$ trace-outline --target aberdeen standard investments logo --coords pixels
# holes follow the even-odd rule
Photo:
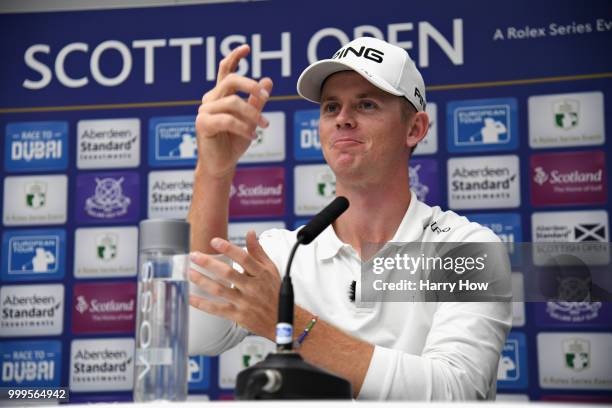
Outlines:
[[[112,338],[114,339],[73,340],[71,347],[70,374],[70,389],[77,392],[94,391],[129,391],[133,388],[134,350],[134,340],[130,338]]]
[[[0,337],[58,335],[62,333],[63,327],[64,297],[64,286],[60,284],[47,285],[4,286],[0,288]]]
[[[139,179],[137,173],[127,172],[116,172],[118,173],[86,174],[77,176],[77,202],[76,215],[77,221],[85,223],[131,221],[137,221],[139,214]]]
[[[5,167],[8,172],[15,172],[61,170],[66,169],[68,162],[68,122],[17,122],[7,124],[5,140]]]
[[[605,155],[603,151],[591,151],[593,152],[561,153],[544,154],[532,156],[530,161],[531,173],[531,184],[532,202],[534,206],[559,205],[599,204],[607,202],[607,178],[605,162]]]
[[[65,230],[53,229],[41,230],[26,230],[6,231],[3,235],[2,280],[11,281],[49,280],[60,279],[64,276],[65,236]]]
[[[124,283],[92,284],[75,284],[73,295],[74,311],[72,315],[72,329],[75,334],[110,333],[128,333],[133,332],[135,323],[136,299],[136,284],[132,282]]]
[[[448,161],[448,193],[449,207],[455,209],[496,208],[517,208],[520,204],[520,188],[519,161],[517,156],[511,155],[507,156],[487,156],[459,158],[453,158]]]
[[[77,167],[81,169],[137,167],[140,163],[140,120],[136,118],[120,119],[84,120],[79,121],[77,125]]]
[[[0,385],[2,387],[41,388],[48,387],[59,387],[60,383],[61,361],[61,341],[7,341],[5,342],[0,342],[0,368],[1,372]]]

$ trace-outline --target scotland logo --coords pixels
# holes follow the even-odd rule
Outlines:
[[[563,301],[559,302],[552,302],[548,301],[546,310],[550,317],[562,322],[573,323],[581,323],[590,321],[596,319],[602,306],[602,302],[567,302]]]
[[[95,179],[96,183],[95,195],[87,199],[85,210],[89,216],[100,218],[115,218],[126,214],[131,201],[130,198],[123,195],[122,184],[124,180],[123,177],[116,179],[110,178]]]
[[[47,189],[47,184],[43,182],[33,182],[25,184],[25,196],[26,206],[33,209],[39,209],[45,206]]]

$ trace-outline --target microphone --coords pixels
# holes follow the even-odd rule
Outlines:
[[[298,241],[303,244],[306,245],[310,244],[321,232],[335,221],[349,206],[349,201],[344,197],[340,196],[336,198],[321,211],[316,215],[313,218],[309,223],[298,232],[297,237]]]
[[[321,211],[305,226],[298,232],[296,241],[290,253],[286,268],[286,272],[281,284],[279,296],[278,322],[276,328],[277,352],[269,354],[265,360],[240,372],[237,378],[235,391],[237,399],[352,399],[352,388],[350,383],[344,379],[305,362],[299,354],[293,351],[293,333],[294,293],[290,275],[290,271],[294,255],[300,245],[310,244],[317,236],[337,219],[349,206],[348,200],[341,196],[336,198]]]

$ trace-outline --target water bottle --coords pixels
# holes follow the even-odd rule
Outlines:
[[[157,219],[151,219],[140,222],[139,251],[138,297],[138,309],[136,333],[136,362],[133,397],[136,402],[159,400],[174,401],[183,401],[187,399],[188,385],[188,285],[189,247],[190,225],[183,220]]]

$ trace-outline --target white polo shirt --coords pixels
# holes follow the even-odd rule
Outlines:
[[[291,272],[296,303],[321,319],[354,336],[375,345],[374,353],[358,398],[384,400],[392,399],[411,400],[493,399],[495,395],[496,376],[499,357],[512,323],[512,303],[448,302],[444,303],[422,302],[390,302],[364,303],[359,300],[361,261],[354,249],[341,241],[330,225],[312,244],[300,248],[295,255]],[[393,238],[392,242],[500,242],[493,232],[454,213],[424,204],[412,193],[411,202]],[[210,316],[192,308],[190,353],[217,354],[234,346],[246,336],[247,332],[234,323]],[[283,276],[290,250],[296,241],[296,231],[274,229],[262,233],[258,240]],[[349,290],[352,281],[357,281],[356,302],[349,301]]]

